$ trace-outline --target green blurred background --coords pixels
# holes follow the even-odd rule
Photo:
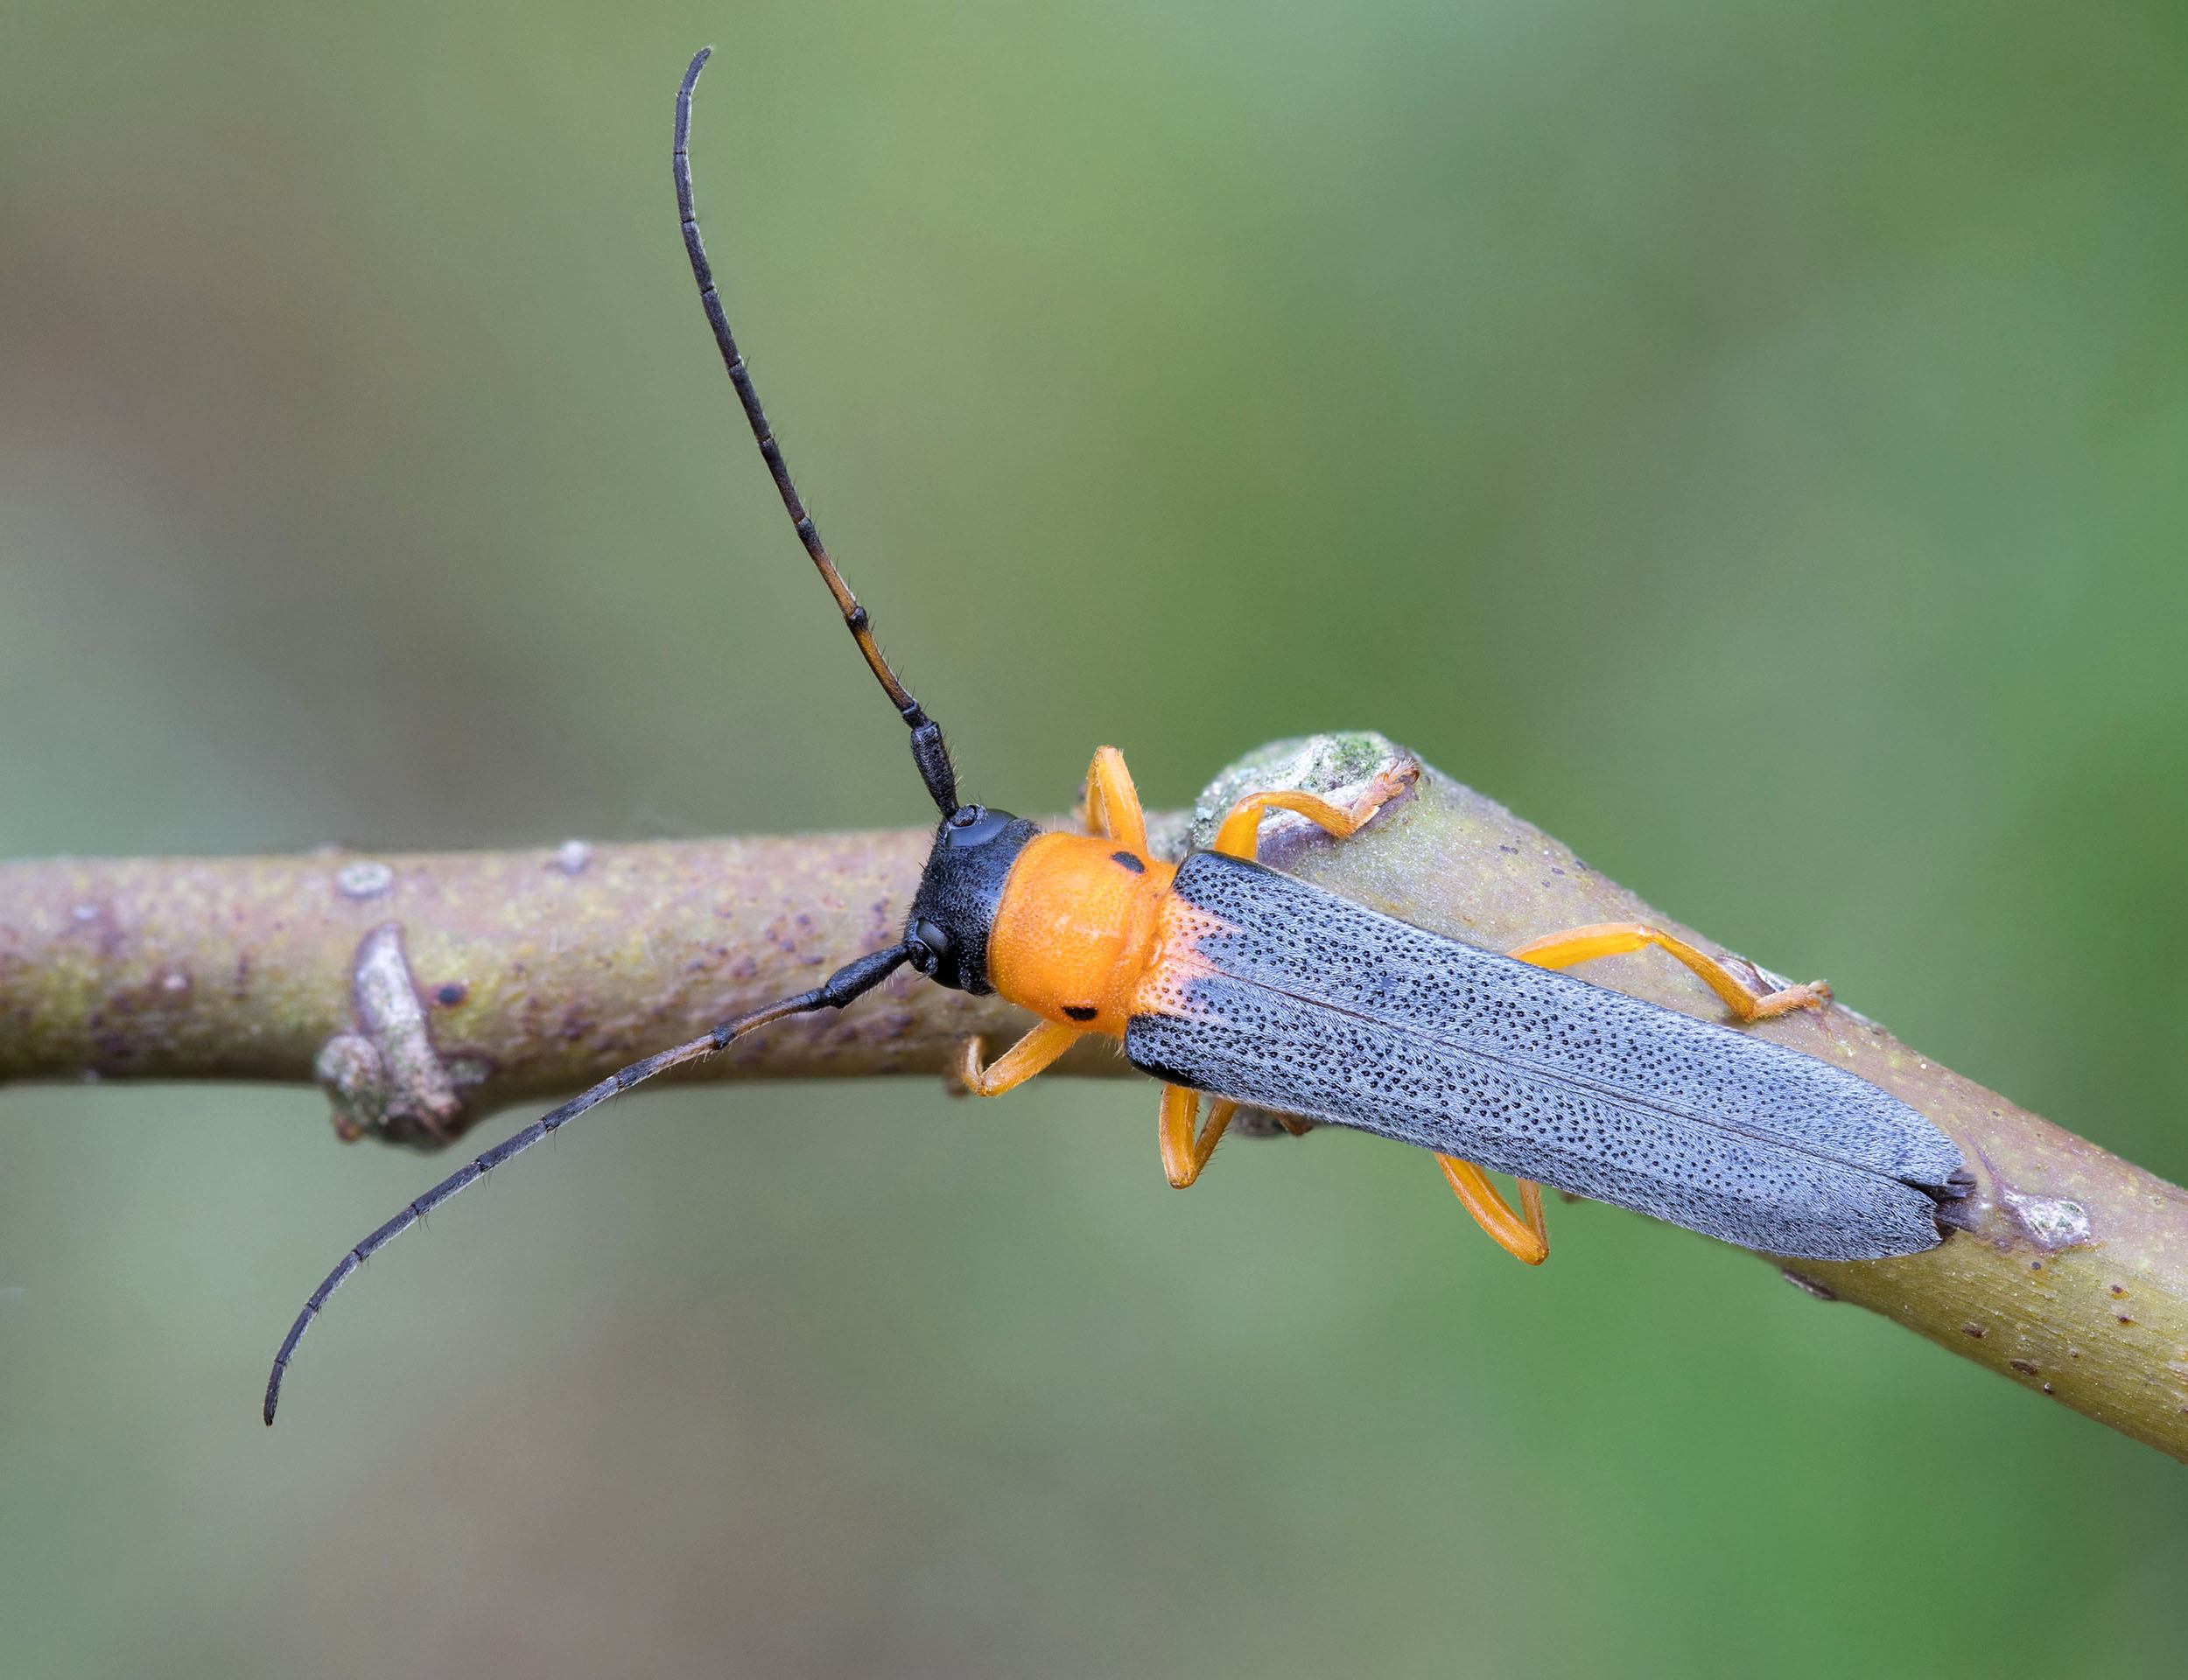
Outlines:
[[[684,273],[667,172],[671,91],[691,48],[718,42],[697,125],[700,193],[735,319],[829,537],[982,798],[1054,810],[1105,740],[1167,806],[1247,746],[1315,727],[1377,726],[1539,822],[1669,912],[1880,1017],[1923,1049],[2177,1180],[2187,1177],[2188,847],[2188,22],[2177,4],[1609,4],[1606,0],[524,5],[15,4],[0,60],[0,854],[427,847],[908,822],[923,806],[895,724],[856,665],[753,459]],[[333,1143],[316,1096],[289,1089],[19,1089],[0,1094],[0,1666],[16,1675],[402,1674],[2177,1674],[2188,1629],[2188,1483],[2180,1466],[1705,1240],[1592,1206],[1559,1216],[1554,1264],[1529,1274],[1479,1236],[1418,1153],[1350,1136],[1230,1148],[1189,1198],[1162,1186],[1147,1088],[1049,1080],[992,1106],[950,1102],[929,1082],[678,1090],[629,1100],[385,1256],[319,1330],[275,1433],[256,1418],[264,1365],[305,1289],[439,1165]]]

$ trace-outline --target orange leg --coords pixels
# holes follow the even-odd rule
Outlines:
[[[1213,1100],[1206,1124],[1196,1138],[1195,1125],[1202,1094],[1190,1088],[1172,1084],[1164,1087],[1160,1116],[1160,1138],[1164,1170],[1172,1187],[1188,1188],[1197,1180],[1237,1110],[1238,1103],[1227,1099]]]
[[[1757,998],[1726,966],[1674,935],[1643,923],[1590,925],[1522,944],[1508,955],[1538,966],[1557,970],[1597,957],[1632,953],[1655,945],[1700,976],[1742,1023],[1769,1019],[1799,1008],[1821,1008],[1832,994],[1823,981],[1790,987]],[[1536,1264],[1547,1256],[1547,1242],[1539,1185],[1525,1180],[1518,1180],[1525,1221],[1516,1217],[1476,1166],[1440,1154],[1438,1158],[1455,1193],[1490,1236],[1523,1261]]]
[[[1517,1180],[1525,1216],[1515,1215],[1478,1166],[1441,1152],[1436,1157],[1453,1191],[1485,1232],[1503,1248],[1526,1264],[1539,1265],[1548,1257],[1548,1242],[1539,1186],[1524,1179]]]
[[[982,1068],[980,1040],[968,1038],[964,1046],[958,1075],[966,1091],[983,1096],[996,1096],[1037,1075],[1051,1065],[1084,1033],[1080,1029],[1058,1023],[1044,1023],[1030,1031],[992,1066]]]
[[[1406,785],[1406,779],[1385,773],[1350,808],[1340,808],[1314,794],[1299,792],[1266,792],[1249,795],[1232,807],[1219,828],[1210,850],[1251,860],[1257,851],[1259,825],[1265,810],[1283,809],[1308,816],[1336,838],[1349,838]],[[1477,1166],[1440,1153],[1437,1158],[1453,1190],[1492,1239],[1527,1264],[1540,1264],[1547,1256],[1548,1244],[1539,1185],[1522,1180],[1518,1182],[1525,1219],[1513,1214]],[[1191,1093],[1173,1086],[1166,1089],[1163,1111],[1164,1160],[1173,1185],[1189,1184],[1206,1158],[1192,1161],[1184,1152],[1192,1141],[1191,1125],[1197,1101]],[[1223,1123],[1228,1124],[1230,1112],[1222,1112]],[[1219,1130],[1211,1115],[1210,1131]]]
[[[1384,772],[1353,806],[1342,808],[1308,792],[1273,791],[1249,794],[1232,807],[1219,828],[1210,850],[1249,860],[1255,857],[1259,821],[1266,811],[1281,809],[1305,816],[1336,838],[1350,837],[1407,784],[1409,778]]]
[[[1529,942],[1507,955],[1538,966],[1559,970],[1594,958],[1634,952],[1653,946],[1666,952],[1701,978],[1742,1023],[1770,1019],[1800,1008],[1821,1008],[1832,996],[1828,984],[1820,980],[1756,997],[1727,966],[1672,934],[1645,924],[1623,923],[1583,927]]]
[[[1087,775],[1085,805],[1088,827],[1095,833],[1115,839],[1129,850],[1145,856],[1147,846],[1144,814],[1131,776],[1119,751],[1105,746],[1096,752]]]

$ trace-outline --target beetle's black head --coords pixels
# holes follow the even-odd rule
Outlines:
[[[971,805],[957,808],[940,823],[906,927],[913,966],[943,986],[978,995],[992,991],[986,968],[989,939],[1007,876],[1023,847],[1039,831],[1034,822],[1003,811]]]

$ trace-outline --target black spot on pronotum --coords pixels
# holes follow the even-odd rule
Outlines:
[[[1112,859],[1132,872],[1137,874],[1145,873],[1145,866],[1138,858],[1129,851],[1119,850],[1111,854]]]
[[[1090,1021],[1095,1018],[1098,1013],[1098,1009],[1092,1006],[1065,1006],[1062,1012],[1073,1021],[1083,1022]]]

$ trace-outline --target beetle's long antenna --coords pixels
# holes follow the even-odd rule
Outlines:
[[[285,1338],[273,1364],[264,1397],[263,1422],[272,1425],[286,1370],[302,1339],[333,1293],[368,1258],[434,1209],[593,1106],[661,1073],[712,1054],[755,1029],[788,1016],[829,1007],[840,1008],[876,986],[911,956],[911,946],[901,943],[846,964],[818,987],[721,1025],[704,1035],[623,1068],[484,1153],[424,1194],[354,1246],[312,1293]]]
[[[912,754],[928,790],[944,817],[957,810],[955,772],[940,730],[899,680],[874,642],[868,617],[831,561],[789,474],[779,444],[771,430],[720,300],[698,223],[688,156],[691,95],[712,48],[697,52],[685,73],[677,97],[673,166],[683,235],[700,298],[725,364],[767,466],[796,532],[835,600],[868,666],[912,732]]]

